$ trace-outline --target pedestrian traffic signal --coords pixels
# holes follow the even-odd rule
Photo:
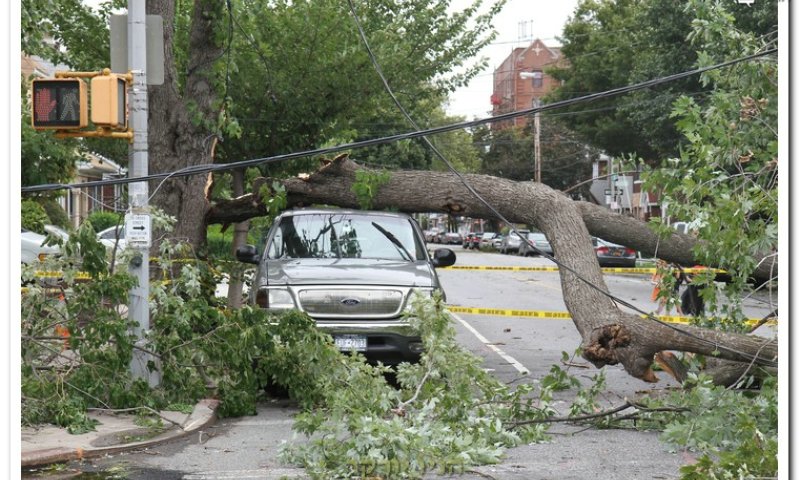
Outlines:
[[[106,74],[93,77],[91,80],[91,122],[99,126],[108,127],[119,129],[123,129],[127,128],[127,101],[126,97],[127,85],[125,78],[114,74]]]
[[[32,125],[36,130],[57,129],[78,129],[86,127],[88,123],[87,89],[86,84],[83,80],[76,78],[69,79],[37,79],[32,82],[33,99],[32,104]]]

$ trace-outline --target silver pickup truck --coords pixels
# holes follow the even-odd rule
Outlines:
[[[297,308],[312,317],[321,329],[331,334],[337,347],[343,351],[359,350],[369,361],[381,361],[387,365],[418,361],[422,348],[420,338],[403,314],[409,308],[414,290],[429,295],[442,289],[434,267],[445,267],[455,264],[455,252],[446,248],[437,249],[429,257],[422,231],[415,220],[404,214],[386,212],[331,209],[300,209],[285,212],[276,219],[268,234],[264,252],[260,254],[252,244],[237,249],[237,258],[241,261],[258,265],[251,292],[251,302],[273,312]]]

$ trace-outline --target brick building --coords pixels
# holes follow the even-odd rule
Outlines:
[[[559,48],[546,46],[540,39],[536,39],[527,47],[516,47],[494,72],[493,92],[491,98],[493,116],[520,110],[531,108],[545,95],[561,84],[559,81],[545,73],[545,69],[558,65],[563,65],[564,61]],[[518,117],[512,120],[492,124],[492,128],[500,129],[512,126],[524,126],[529,119],[526,117]]]

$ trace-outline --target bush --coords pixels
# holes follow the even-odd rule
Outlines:
[[[89,220],[94,229],[98,233],[106,229],[123,223],[122,215],[116,212],[104,211],[94,211],[88,216],[87,220]]]
[[[41,234],[45,234],[44,226],[49,220],[46,212],[43,206],[39,203],[33,200],[25,200],[21,202],[21,227]]]

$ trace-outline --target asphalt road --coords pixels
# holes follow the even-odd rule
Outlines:
[[[92,469],[103,471],[113,466],[125,466],[129,479],[270,479],[302,477],[302,471],[279,463],[276,456],[283,441],[293,441],[291,417],[297,410],[286,401],[259,404],[257,416],[225,419],[200,434],[149,451],[128,453],[96,461]],[[553,425],[551,442],[517,447],[508,451],[506,459],[499,465],[478,467],[457,477],[467,479],[489,478],[496,479],[670,479],[679,477],[679,467],[694,460],[689,452],[674,452],[658,439],[658,433],[629,430],[591,430],[564,425]],[[560,364],[563,352],[572,353],[579,346],[580,337],[571,320],[559,320],[462,314],[453,314],[459,342],[484,360],[485,367],[504,382],[527,382],[545,375],[553,364]],[[450,305],[529,310],[565,311],[558,274],[547,272],[469,271],[445,269],[439,272]],[[614,406],[644,393],[657,393],[677,385],[663,374],[657,384],[648,384],[629,376],[619,367],[606,367],[606,388],[602,396],[605,405]],[[649,300],[651,286],[647,276],[606,275],[605,280],[612,293],[651,312],[657,305]],[[455,246],[459,265],[527,266],[552,264],[546,260],[463,250]],[[599,370],[576,357],[568,370],[586,385]],[[562,413],[569,409],[575,390],[557,393],[554,407]],[[746,309],[749,316],[764,316],[769,306],[751,300]],[[453,478],[432,474],[427,478]]]

